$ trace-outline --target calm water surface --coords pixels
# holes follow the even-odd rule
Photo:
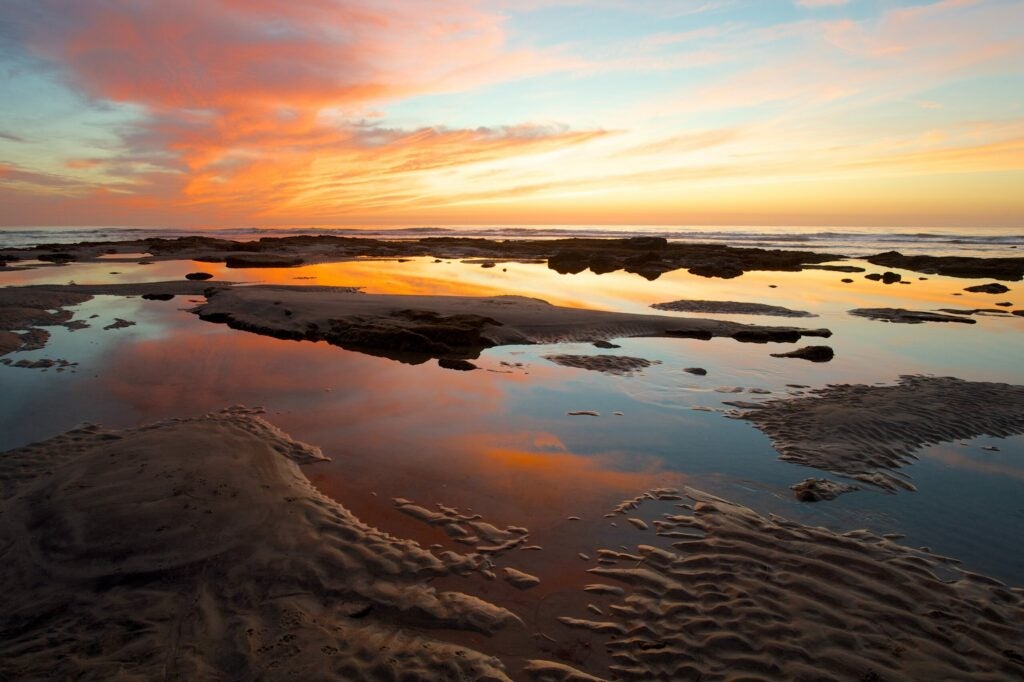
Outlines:
[[[742,322],[831,328],[836,359],[826,365],[768,356],[789,346],[741,344],[732,340],[626,339],[610,352],[583,343],[487,349],[478,362],[483,371],[455,372],[430,364],[409,365],[316,343],[281,341],[204,322],[185,310],[195,304],[180,296],[168,302],[100,296],[74,309],[91,327],[73,332],[57,326],[46,349],[11,356],[61,358],[80,363],[72,373],[0,367],[0,450],[50,437],[86,420],[122,428],[166,417],[197,415],[232,404],[263,405],[269,419],[296,438],[320,445],[334,461],[306,468],[310,478],[368,522],[425,542],[449,542],[440,532],[414,523],[391,507],[392,496],[472,508],[494,523],[527,525],[546,557],[524,559],[552,590],[559,584],[551,559],[574,559],[576,552],[638,541],[636,532],[601,522],[585,526],[565,520],[569,515],[598,520],[617,502],[655,486],[693,485],[756,508],[842,531],[860,528],[907,534],[907,542],[960,558],[968,567],[1024,586],[1024,438],[982,438],[924,448],[908,472],[919,491],[894,495],[865,490],[817,506],[796,503],[788,486],[822,472],[779,461],[767,438],[747,423],[693,407],[722,408],[722,400],[757,400],[766,396],[715,390],[735,387],[766,389],[775,397],[797,391],[786,384],[891,383],[902,374],[923,373],[1024,384],[1024,317],[977,317],[977,324],[894,325],[852,317],[845,312],[853,307],[986,307],[1008,299],[1024,309],[1019,290],[997,296],[961,292],[974,281],[902,273],[911,285],[886,285],[835,272],[750,273],[734,280],[709,280],[678,271],[651,282],[629,273],[560,275],[542,265],[502,264],[491,270],[447,260],[367,261],[264,270],[227,270],[213,263],[165,262],[144,266],[111,258],[109,262],[0,273],[0,284],[161,281],[202,269],[222,280],[360,286],[370,293],[490,295],[504,292],[537,297],[562,305],[650,313],[650,303],[689,298],[764,302],[814,312],[819,318],[729,317]],[[557,366],[541,357],[549,353],[628,354],[661,362],[637,376],[619,377]],[[103,331],[115,317],[136,321],[133,327]],[[648,520],[669,509],[651,504],[637,513]],[[596,410],[601,417],[567,416],[571,410]],[[682,371],[694,365],[708,369],[704,378]]]

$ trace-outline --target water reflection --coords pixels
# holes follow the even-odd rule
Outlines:
[[[780,346],[741,344],[731,340],[625,339],[620,349],[600,350],[588,344],[495,348],[480,357],[481,371],[459,373],[432,364],[409,366],[316,343],[279,341],[202,322],[180,309],[191,304],[182,296],[169,303],[102,297],[78,307],[78,319],[98,315],[89,329],[72,332],[55,327],[49,347],[23,357],[61,357],[81,363],[76,375],[0,367],[2,448],[54,435],[84,420],[125,427],[165,417],[196,415],[232,404],[265,405],[272,421],[297,438],[320,445],[335,461],[308,469],[315,482],[367,521],[406,535],[439,542],[434,530],[411,524],[387,502],[394,496],[471,508],[498,522],[531,526],[539,541],[574,553],[601,543],[637,542],[623,530],[604,525],[601,538],[583,535],[566,517],[600,518],[615,502],[653,487],[692,483],[757,507],[842,529],[868,525],[886,531],[910,531],[915,541],[967,559],[968,565],[1024,583],[1024,560],[1005,538],[1024,489],[1018,466],[1022,439],[1004,441],[1001,455],[982,458],[955,448],[928,450],[909,471],[920,491],[891,497],[866,491],[817,508],[794,503],[787,486],[817,472],[778,461],[766,438],[746,423],[691,409],[696,406],[722,407],[722,399],[762,400],[750,387],[779,396],[795,390],[786,384],[893,381],[899,374],[920,372],[1024,384],[1024,350],[1018,338],[1024,318],[979,318],[976,325],[892,325],[851,317],[845,311],[854,307],[990,307],[993,301],[1014,299],[959,292],[971,282],[939,277],[888,286],[851,275],[821,271],[750,273],[734,280],[709,280],[677,271],[651,282],[627,273],[559,275],[542,265],[510,263],[493,268],[418,258],[408,262],[352,262],[283,269],[230,270],[219,264],[183,262],[82,264],[0,273],[0,284],[179,280],[188,272],[209,271],[217,280],[363,286],[367,292],[478,295],[513,293],[540,297],[557,304],[647,313],[651,303],[682,298],[753,301],[813,311],[820,318],[798,320],[733,315],[744,322],[830,327],[837,359],[824,365],[768,357]],[[626,354],[662,362],[635,377],[615,377],[554,365],[542,357],[549,352]],[[964,517],[946,499],[955,492],[959,507],[970,506],[976,527],[968,537],[958,531]],[[101,327],[115,316],[137,321],[136,327],[104,332]],[[600,417],[570,417],[568,410],[599,411]],[[702,378],[682,371],[695,365],[708,370]],[[745,389],[742,394],[718,393],[725,387]]]

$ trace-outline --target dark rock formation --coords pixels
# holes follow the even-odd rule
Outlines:
[[[894,250],[869,257],[865,260],[876,265],[914,271],[926,274],[936,274],[964,278],[990,277],[1010,281],[1020,281],[1024,276],[1024,257],[1008,258],[988,258],[953,256],[940,257],[923,255],[917,256],[906,256]]]
[[[784,307],[757,303],[726,301],[696,300],[683,299],[669,302],[651,304],[651,308],[668,311],[719,314],[738,314],[789,317],[816,317],[816,315],[805,311],[788,309]]]
[[[834,352],[832,348],[828,346],[818,345],[807,346],[785,353],[775,353],[771,354],[772,357],[783,358],[794,358],[803,359],[818,363],[827,362],[831,361],[834,357]]]
[[[438,361],[438,365],[443,368],[461,371],[470,371],[478,369],[476,365],[466,360],[449,358],[440,358]]]
[[[1010,289],[1004,285],[997,283],[987,283],[989,284],[977,285],[965,288],[964,291],[975,293],[999,294],[1008,292]]]
[[[291,267],[302,265],[305,261],[302,257],[292,255],[280,254],[261,253],[259,254],[235,254],[227,256],[225,260],[226,267],[231,268],[258,268]]]

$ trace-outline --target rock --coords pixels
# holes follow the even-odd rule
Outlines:
[[[115,318],[114,322],[102,328],[105,330],[110,330],[123,328],[133,326],[136,324],[134,321],[127,320],[120,318]]]
[[[1013,313],[1011,314],[1018,316],[1024,316],[1024,310],[1016,310],[1011,312]]]
[[[964,291],[975,293],[1000,294],[1008,292],[1010,289],[1004,285],[997,283],[990,283],[988,284],[978,285],[965,288]]]
[[[588,416],[599,417],[600,413],[595,411],[587,410],[579,410],[577,411],[570,411],[566,413],[569,416]]]
[[[797,499],[803,502],[811,502],[834,499],[844,493],[858,490],[858,486],[837,483],[826,479],[809,478],[791,487]]]
[[[897,273],[887,271],[883,273],[873,273],[865,276],[866,279],[877,281],[881,281],[885,284],[890,284],[901,281],[902,277]]]
[[[202,281],[211,279],[214,277],[212,274],[204,272],[195,272],[184,275],[187,280],[198,281]]]
[[[857,273],[864,272],[865,268],[857,266],[847,265],[837,265],[813,264],[811,265],[804,265],[802,269],[810,269],[850,273]]]
[[[875,265],[914,271],[924,274],[935,274],[965,278],[993,277],[998,279],[1018,281],[1024,277],[1024,258],[991,258],[952,256],[937,257],[924,255],[918,256],[905,256],[895,250],[866,258],[867,261]]]
[[[1002,307],[1010,307],[1014,306],[1012,302],[1007,301],[1005,302],[999,302],[994,304],[994,305]]]
[[[738,266],[727,264],[711,264],[695,266],[688,269],[689,274],[710,278],[715,277],[726,279],[738,277],[744,274],[744,270]]]
[[[840,282],[847,283],[851,283],[855,280],[848,278],[844,278],[840,280],[842,281]]]
[[[276,267],[292,267],[304,264],[302,257],[280,254],[257,253],[252,253],[248,254],[238,254],[227,256],[225,260],[226,267],[231,268],[253,268]]]
[[[36,256],[38,260],[43,261],[57,263],[66,263],[77,259],[75,255],[68,253],[47,253]]]
[[[480,264],[481,268],[494,268],[496,264],[492,261],[486,261]]]
[[[689,368],[684,368],[684,372],[699,376],[703,376],[707,375],[707,370],[703,368],[697,367],[691,367]]]
[[[141,298],[147,300],[163,301],[167,301],[172,300],[175,296],[174,294],[158,293],[145,293],[147,294],[142,294]]]
[[[598,340],[593,342],[593,346],[599,348],[606,349],[610,349],[621,348],[621,346],[610,342],[605,340]]]
[[[476,365],[466,360],[460,359],[442,358],[438,360],[438,365],[443,368],[461,371],[469,371],[479,369]]]
[[[975,324],[975,320],[956,315],[949,315],[933,312],[909,310],[898,308],[862,308],[849,310],[848,314],[886,322],[916,324],[926,322],[956,322],[970,324]]]
[[[785,307],[756,303],[729,301],[697,300],[684,299],[670,302],[652,304],[650,308],[678,312],[686,312],[720,314],[735,314],[758,315],[789,317],[816,317],[816,315],[806,311],[789,309]]]
[[[733,334],[732,338],[738,341],[748,343],[767,343],[771,342],[786,343],[794,343],[800,340],[800,332],[784,330],[769,330],[757,329],[740,331]],[[830,334],[822,334],[822,336],[829,336]]]
[[[785,353],[775,353],[771,354],[772,357],[785,358],[796,358],[803,359],[818,363],[827,362],[831,361],[834,357],[834,352],[832,348],[828,346],[818,345],[813,346],[807,346]]]

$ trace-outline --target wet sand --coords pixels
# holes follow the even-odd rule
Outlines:
[[[1011,679],[1024,675],[1024,593],[864,530],[844,534],[765,515],[692,489],[656,488],[622,501],[604,519],[569,517],[581,538],[602,537],[610,525],[625,545],[575,548],[568,555],[531,534],[542,525],[532,516],[528,527],[467,510],[398,497],[380,505],[446,539],[429,546],[366,525],[345,509],[347,495],[329,500],[306,479],[324,456],[317,448],[291,439],[250,409],[229,410],[116,431],[89,426],[0,455],[0,589],[13,596],[0,614],[0,678],[535,679],[951,679],[967,672],[978,679]],[[88,325],[68,309],[97,295],[147,298],[146,306],[190,307],[202,320],[288,340],[326,341],[350,350],[415,363],[437,358],[444,367],[469,370],[483,349],[506,344],[585,342],[611,349],[610,339],[644,336],[791,343],[829,331],[555,306],[524,296],[406,296],[362,293],[358,287],[238,286],[222,280],[0,288],[0,355],[43,347],[50,326]],[[1024,387],[947,378],[905,377],[896,386],[838,385],[761,403],[726,401],[771,438],[781,458],[890,491],[915,489],[901,469],[923,445],[977,436],[1024,433]],[[668,247],[655,241],[605,240],[600,249],[581,240],[515,244],[453,238],[403,243],[311,238],[215,243],[218,240],[134,244],[157,259],[204,258],[233,268],[428,254],[479,262],[545,261],[556,272],[611,272],[618,268],[651,279],[674,268],[729,279],[751,269],[855,269],[818,264],[838,257],[803,253]],[[557,353],[539,356],[560,367],[627,376],[665,371],[658,361],[624,354]],[[751,302],[684,300],[717,314],[789,314],[806,312]],[[45,267],[88,261],[128,245],[62,246]],[[830,499],[859,487],[809,478],[793,488],[798,499]],[[591,427],[616,408],[563,411],[556,416]],[[798,348],[775,356],[824,362],[833,356],[831,346]],[[1015,262],[982,267],[987,278],[1014,275]],[[882,309],[893,322],[899,314],[935,312]],[[951,321],[976,321],[945,309]]]
[[[7,596],[0,620],[0,675],[12,678],[112,678],[127,674],[134,678],[355,679],[414,677],[506,680],[498,661],[431,636],[432,629],[463,629],[490,632],[516,624],[516,615],[465,593],[439,591],[428,584],[433,577],[475,571],[483,557],[431,552],[366,526],[339,505],[316,491],[296,465],[323,459],[317,448],[296,442],[248,410],[232,409],[200,418],[172,420],[119,432],[88,426],[0,456],[0,587]]]
[[[906,376],[893,386],[835,385],[813,391],[807,396],[768,401],[738,416],[749,421],[768,436],[782,459],[847,476],[892,492],[915,489],[900,468],[913,462],[914,452],[925,445],[985,435],[1007,436],[1024,432],[1024,386],[990,382],[971,382],[949,377]]]
[[[432,679],[508,680],[512,676],[538,680],[633,679],[939,679],[962,673],[994,679],[1024,674],[1024,592],[958,569],[956,563],[859,530],[841,535],[754,512],[695,490],[654,489],[618,505],[611,516],[632,514],[640,505],[672,505],[652,526],[633,516],[636,549],[594,549],[598,564],[583,563],[591,579],[557,619],[566,637],[607,655],[590,656],[583,667],[549,657],[550,648],[522,635],[515,651],[488,651],[490,638],[523,630],[525,615],[477,596],[476,576],[495,579],[495,569],[522,596],[515,608],[529,613],[537,577],[505,563],[526,548],[529,529],[497,526],[453,508],[426,509],[407,499],[394,502],[403,513],[466,540],[467,553],[424,547],[366,526],[337,502],[320,495],[296,465],[322,460],[320,449],[293,440],[251,410],[232,408],[197,418],[168,420],[120,432],[90,425],[0,456],[0,587],[8,597],[0,618],[0,674],[11,677],[87,678]],[[663,538],[673,549],[646,544]],[[459,643],[471,634],[476,648]]]

